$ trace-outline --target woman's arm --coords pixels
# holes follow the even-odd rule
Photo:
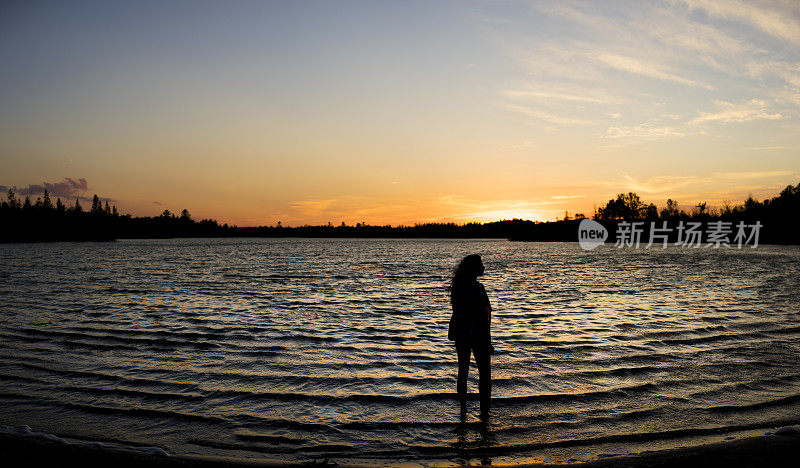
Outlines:
[[[491,320],[491,313],[492,309],[484,286],[482,284],[478,283],[480,287],[481,297],[487,320]]]

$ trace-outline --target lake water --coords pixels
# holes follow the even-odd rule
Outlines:
[[[500,240],[186,239],[0,246],[0,425],[21,426],[69,438],[162,447],[175,454],[198,454],[305,461],[325,457],[364,461],[406,460],[456,462],[471,459],[501,461],[567,461],[762,433],[800,420],[800,248],[763,245],[754,250],[679,249],[618,250],[609,245],[587,253],[572,243],[514,243]],[[469,253],[482,253],[487,271],[483,281],[493,305],[493,407],[489,424],[479,425],[477,394],[470,402],[468,424],[460,424],[455,390],[456,354],[446,335],[450,311],[445,287],[457,260]],[[477,372],[473,361],[469,390],[477,393]]]

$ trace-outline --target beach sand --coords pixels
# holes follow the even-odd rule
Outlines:
[[[306,463],[283,463],[276,461],[240,460],[192,456],[166,456],[135,450],[93,446],[84,444],[67,444],[62,441],[12,434],[0,434],[0,447],[5,466],[21,467],[92,467],[115,468],[139,467],[168,468],[182,467],[191,468],[221,468],[265,466],[335,466],[339,467],[354,466],[365,467],[364,461],[350,463],[344,459],[310,461]],[[671,449],[630,456],[607,458],[576,464],[548,464],[516,465],[534,467],[576,467],[593,468],[608,467],[670,467],[674,466],[733,467],[796,467],[800,458],[800,434],[792,433],[784,435],[768,435],[693,447]],[[425,465],[425,461],[411,460],[405,463],[379,462],[375,466],[389,466],[393,465],[414,466]]]

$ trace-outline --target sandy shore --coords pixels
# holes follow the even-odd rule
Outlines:
[[[5,466],[24,467],[94,467],[113,468],[144,467],[173,468],[178,467],[195,468],[251,467],[258,466],[331,466],[344,467],[351,465],[345,460],[332,460],[326,465],[322,462],[294,463],[290,464],[262,461],[250,461],[200,457],[164,456],[133,450],[98,447],[83,444],[75,445],[33,437],[10,434],[0,434],[0,447]],[[796,467],[800,457],[800,433],[783,435],[770,435],[687,448],[680,448],[647,453],[642,455],[608,458],[582,463],[562,465],[546,464],[524,465],[532,467],[670,467],[674,466],[733,467]],[[419,465],[420,461],[414,460],[400,465]],[[356,466],[364,467],[358,461]]]

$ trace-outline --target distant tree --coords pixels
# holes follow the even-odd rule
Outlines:
[[[647,213],[647,207],[642,202],[639,196],[636,193],[630,192],[626,194],[622,193],[617,195],[616,199],[609,200],[607,204],[603,207],[599,208],[596,217],[603,220],[638,219],[645,217]]]
[[[703,216],[707,214],[707,208],[708,210],[707,202],[704,201],[699,203],[694,207],[693,214],[695,216]]]
[[[8,206],[14,209],[19,209],[21,206],[19,199],[16,196],[12,189],[9,189],[7,193],[8,202]]]
[[[163,218],[168,218],[172,217],[172,213],[167,209],[165,209],[160,216]]]
[[[44,209],[50,211],[54,208],[47,189],[44,190],[43,207]]]
[[[645,207],[644,206],[644,210],[643,217],[648,220],[654,220],[658,219],[658,211],[656,205],[652,203],[651,203]]]
[[[60,199],[60,198],[61,197],[57,198],[56,207],[56,211],[60,213],[64,213],[66,211],[66,207],[65,206]]]
[[[83,211],[83,209],[79,202],[79,198],[76,198],[75,207],[74,205],[73,212],[78,213],[82,213]]]
[[[721,215],[726,216],[730,216],[733,212],[733,205],[731,201],[726,199],[723,200],[723,205],[721,211]]]
[[[115,204],[112,208],[112,215],[116,217],[118,216],[118,211],[116,206]]]
[[[679,214],[677,201],[672,199],[668,199],[665,208],[661,211],[660,215],[662,219],[671,219],[677,217]]]
[[[37,209],[41,210],[43,207],[43,202],[41,198],[39,197],[37,197],[35,204],[34,202],[34,207]]]
[[[188,210],[184,208],[181,212],[180,217],[181,220],[187,221],[191,220],[191,216]]]
[[[781,216],[785,216],[791,213],[797,213],[800,209],[800,183],[796,187],[790,185],[783,189],[778,196],[770,200],[765,200],[762,205],[765,208],[769,208],[770,211]]]
[[[743,207],[745,212],[755,213],[761,206],[759,202],[753,198],[751,193],[744,202],[744,206]]]
[[[97,215],[102,214],[102,203],[99,198],[97,194],[94,194],[91,209],[91,213]]]
[[[29,195],[26,195],[26,197],[22,207],[24,211],[25,210],[29,210],[33,207],[32,206]]]
[[[103,210],[103,214],[107,215],[111,215],[111,211],[108,200],[107,201],[106,199],[104,208]]]

